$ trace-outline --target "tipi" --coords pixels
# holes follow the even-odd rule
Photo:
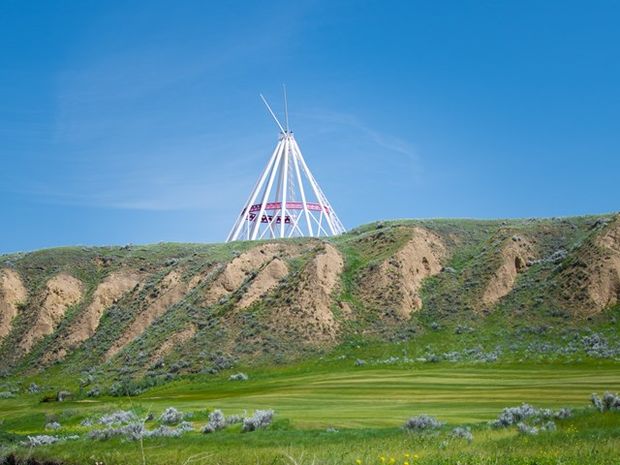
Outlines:
[[[282,126],[264,97],[260,95],[280,130],[279,140],[268,163],[258,180],[227,238],[227,242],[239,240],[253,240],[307,236],[313,237],[337,235],[343,233],[345,229],[308,167],[293,134],[288,125],[288,114],[285,91],[285,101],[286,129]]]

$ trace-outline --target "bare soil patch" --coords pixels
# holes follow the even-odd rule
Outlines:
[[[8,335],[11,329],[13,320],[17,314],[19,305],[27,300],[27,291],[18,273],[10,268],[0,270],[0,340]]]
[[[271,290],[275,288],[282,278],[284,278],[289,272],[288,267],[285,262],[277,258],[275,258],[265,266],[264,266],[252,281],[248,289],[244,294],[238,305],[242,309],[247,308]]]
[[[482,295],[482,302],[486,305],[493,305],[509,293],[513,288],[518,274],[526,270],[528,261],[529,263],[536,255],[535,249],[532,243],[529,239],[519,236],[515,236],[505,240],[500,252],[501,256],[500,264],[491,277]]]
[[[64,358],[69,350],[73,349],[81,343],[94,335],[99,325],[100,320],[105,310],[112,306],[125,295],[135,288],[140,281],[140,274],[132,270],[121,270],[111,274],[102,281],[96,289],[93,295],[92,301],[71,325],[67,335],[62,338],[56,351],[50,353],[46,356],[44,361],[51,361]]]
[[[141,335],[155,320],[161,316],[171,307],[183,299],[190,290],[194,289],[190,285],[196,286],[199,282],[199,280],[190,279],[190,282],[185,282],[181,279],[182,273],[178,270],[173,270],[165,276],[157,286],[157,296],[149,300],[145,308],[137,316],[117,341],[108,350],[105,356],[106,361],[110,359],[132,341]]]
[[[442,268],[442,262],[446,256],[446,248],[439,236],[429,230],[419,227],[414,227],[411,232],[411,239],[395,254],[378,265],[372,266],[366,269],[360,280],[359,291],[367,302],[377,308],[393,309],[400,318],[409,318],[411,313],[422,308],[422,303],[419,292],[423,280],[440,272]]]
[[[339,325],[333,314],[331,307],[333,303],[332,295],[338,288],[340,284],[340,276],[344,267],[344,262],[342,257],[335,247],[327,243],[323,243],[323,250],[315,254],[300,275],[298,287],[296,291],[285,304],[276,307],[270,317],[273,326],[279,330],[292,331],[311,344],[316,344],[326,341],[331,341],[335,339],[339,329]]]
[[[20,349],[25,353],[29,352],[36,342],[54,331],[64,316],[68,308],[78,303],[82,299],[84,286],[82,282],[76,278],[65,273],[62,273],[50,279],[46,284],[41,297],[38,311],[32,324],[21,340],[19,344]]]
[[[270,243],[257,246],[251,249],[235,258],[226,266],[224,270],[214,281],[207,290],[204,297],[204,305],[208,306],[216,303],[222,298],[229,295],[238,289],[248,277],[252,273],[261,268],[266,264],[281,256],[293,256],[299,253],[300,249],[300,245],[288,244],[281,244]]]

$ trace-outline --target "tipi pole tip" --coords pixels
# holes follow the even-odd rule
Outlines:
[[[285,117],[286,131],[289,132],[289,124],[288,109],[287,94],[286,87],[285,83],[282,84],[284,97]]]
[[[282,125],[281,124],[272,110],[266,99],[263,95],[264,94],[260,93],[260,97],[263,101],[267,108],[269,112],[280,129],[282,133],[286,132]]]

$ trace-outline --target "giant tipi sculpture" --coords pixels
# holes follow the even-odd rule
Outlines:
[[[228,236],[227,242],[239,240],[253,240],[307,236],[313,237],[337,235],[343,233],[345,229],[308,167],[293,134],[288,125],[288,114],[285,91],[285,129],[281,124],[263,96],[261,97],[280,130],[279,140],[267,165],[263,171]]]

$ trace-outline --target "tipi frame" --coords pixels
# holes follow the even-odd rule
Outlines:
[[[275,238],[286,238],[304,236],[315,237],[337,235],[343,233],[345,229],[307,165],[298,144],[288,126],[288,114],[285,95],[286,129],[282,126],[264,97],[260,96],[281,131],[278,142],[267,165],[258,180],[227,238],[227,242],[239,240],[257,240]]]

